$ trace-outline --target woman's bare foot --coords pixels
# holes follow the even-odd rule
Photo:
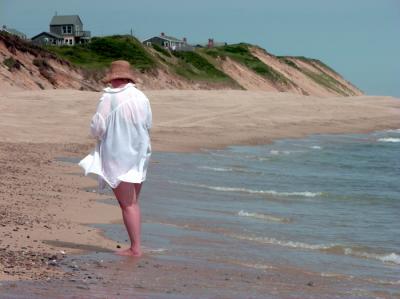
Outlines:
[[[130,248],[127,249],[118,251],[115,252],[115,254],[123,256],[141,257],[142,253],[140,250],[137,250]]]

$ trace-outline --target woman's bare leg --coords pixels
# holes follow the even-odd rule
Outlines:
[[[141,214],[139,202],[139,196],[141,188],[141,184],[137,184],[124,182],[121,182],[117,188],[113,189],[115,195],[118,201],[122,211],[122,217],[130,239],[131,244],[130,248],[122,251],[118,251],[117,254],[121,255],[134,256],[141,256]]]

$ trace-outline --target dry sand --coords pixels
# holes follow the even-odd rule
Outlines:
[[[152,105],[154,124],[152,135],[153,150],[158,151],[191,151],[203,148],[215,148],[235,144],[258,144],[267,143],[279,138],[300,137],[308,134],[323,133],[363,132],[391,128],[398,128],[400,123],[400,101],[390,97],[367,96],[324,98],[284,93],[227,90],[221,91],[208,91],[162,90],[160,91],[146,91]],[[68,143],[90,144],[88,124],[97,104],[99,93],[70,90],[47,90],[45,91],[30,91],[7,93],[0,96],[0,110],[2,114],[0,120],[0,142],[24,142],[61,144]]]
[[[57,157],[81,157],[89,152],[94,142],[88,136],[88,124],[95,109],[99,94],[72,90],[48,90],[40,91],[8,92],[0,95],[0,181],[0,280],[63,278],[66,274],[53,265],[63,259],[65,254],[87,251],[110,251],[115,249],[116,243],[103,237],[98,231],[85,225],[89,223],[108,223],[120,220],[120,213],[117,207],[99,203],[101,196],[84,189],[94,185],[93,179],[82,177],[79,167],[58,161]],[[307,97],[292,94],[242,91],[182,91],[165,90],[145,92],[150,99],[153,111],[154,126],[152,130],[152,142],[154,151],[194,151],[204,148],[218,148],[234,144],[264,144],[279,138],[300,137],[308,134],[362,132],[394,128],[400,128],[400,100],[388,97],[369,97],[329,98]],[[254,277],[254,285],[261,289],[265,281]],[[210,273],[204,273],[202,283],[209,284]],[[155,266],[146,275],[150,276],[160,270]],[[165,264],[164,269],[177,268],[181,266]],[[163,286],[159,285],[154,291],[159,292]],[[279,292],[279,282],[274,286]],[[196,286],[201,289],[201,282]],[[292,276],[297,276],[294,270]]]

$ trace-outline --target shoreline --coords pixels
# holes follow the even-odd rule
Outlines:
[[[106,238],[100,230],[92,228],[87,224],[120,222],[120,212],[117,206],[113,207],[98,200],[110,198],[85,191],[88,186],[95,185],[93,180],[82,175],[78,166],[56,161],[57,156],[82,157],[91,151],[93,143],[88,137],[88,123],[97,101],[97,92],[57,91],[11,93],[6,96],[0,96],[0,106],[6,113],[0,122],[4,129],[0,133],[0,158],[4,171],[0,173],[2,181],[0,207],[7,211],[0,220],[0,248],[6,248],[5,252],[10,255],[9,264],[3,265],[8,273],[1,271],[0,281],[64,278],[65,273],[48,264],[50,258],[64,250],[67,256],[93,251],[108,252],[116,249],[116,242]],[[315,134],[334,134],[363,133],[400,128],[400,100],[388,97],[357,97],[352,99],[334,98],[339,102],[329,103],[327,98],[301,97],[294,95],[253,92],[234,92],[230,93],[186,91],[147,91],[152,104],[155,125],[152,132],[153,150],[167,152],[190,152],[205,149],[215,149],[233,145],[251,145],[266,144],[280,139],[297,138]],[[24,251],[31,256],[28,260],[19,259],[17,255]],[[320,111],[319,115],[308,115],[315,111]],[[15,267],[7,269],[14,260]],[[44,263],[38,262],[45,258]]]

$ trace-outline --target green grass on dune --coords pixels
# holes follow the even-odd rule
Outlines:
[[[279,61],[280,61],[288,65],[289,66],[294,68],[300,71],[301,71],[300,67],[294,62],[288,58],[292,58],[291,57],[283,56],[277,56],[275,57],[279,59]]]
[[[251,45],[244,43],[239,43],[241,44],[236,44],[213,48],[204,50],[205,53],[215,58],[218,57],[225,58],[223,57],[228,57],[244,65],[252,70],[258,74],[275,83],[288,86],[292,84],[285,76],[280,73],[276,71],[271,67],[265,64],[259,59],[251,54],[249,47]]]
[[[172,57],[169,51],[170,50],[167,50],[164,48],[156,44],[152,44],[152,47],[158,52],[164,55],[164,56],[171,57]]]
[[[341,76],[337,72],[327,65],[321,61],[317,59],[309,58],[302,56],[294,56],[293,58],[300,60],[301,60],[306,63],[311,64],[315,66],[322,67],[322,68],[331,72],[336,75]]]
[[[298,70],[307,76],[315,82],[329,90],[336,92],[338,94],[345,96],[354,95],[354,92],[331,75],[328,72],[332,73],[338,76],[340,76],[338,73],[328,66],[321,61],[317,59],[308,58],[303,56],[276,56],[280,61]],[[308,64],[318,71],[316,72],[306,69],[300,67],[292,60],[298,60]]]
[[[91,42],[85,45],[65,46],[60,47],[52,46],[47,47],[47,49],[78,66],[91,69],[99,69],[108,67],[111,62],[115,60],[122,59],[129,61],[135,68],[141,71],[150,70],[156,66],[156,61],[144,48],[142,44],[136,38],[129,36],[117,36],[97,37],[92,38]]]
[[[178,59],[175,67],[175,71],[180,75],[189,79],[193,80],[200,79],[198,80],[221,81],[231,81],[233,82],[231,78],[223,72],[218,69],[204,57],[198,53],[190,51],[177,51],[172,54]]]

